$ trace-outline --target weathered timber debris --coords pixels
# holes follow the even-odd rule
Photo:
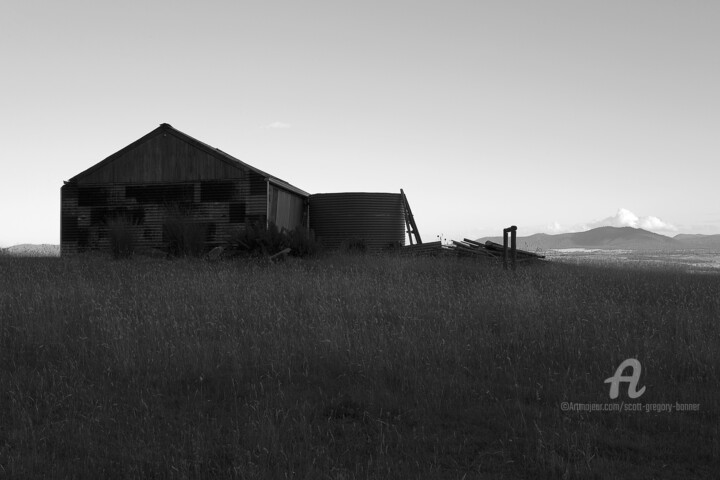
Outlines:
[[[535,253],[519,249],[516,249],[517,261],[523,261],[539,259],[544,259],[546,256]],[[500,244],[489,241],[485,241],[484,248],[492,252],[497,252],[501,258],[503,252],[504,246]]]
[[[268,258],[271,263],[279,259],[285,259],[287,255],[291,252],[291,248],[286,248],[281,251],[275,254],[268,257]]]
[[[404,246],[399,249],[399,252],[404,255],[423,256],[435,256],[449,253],[448,246],[444,245],[440,241]]]
[[[222,255],[224,251],[224,247],[220,246],[218,246],[209,251],[206,255],[206,259],[213,261],[218,260]]]
[[[406,255],[429,256],[449,255],[452,256],[482,258],[488,259],[494,261],[503,262],[503,256],[504,246],[490,241],[483,243],[465,238],[461,241],[452,240],[450,244],[443,244],[441,241],[428,243],[404,246],[400,249],[400,253]],[[519,249],[515,249],[516,262],[520,262],[544,259],[546,256],[535,253]]]

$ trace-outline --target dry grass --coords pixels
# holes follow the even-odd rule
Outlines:
[[[118,259],[131,257],[135,252],[137,245],[137,234],[136,230],[137,222],[134,222],[132,218],[120,216],[108,219],[106,222],[110,246],[110,251],[114,258]]]
[[[330,256],[313,260],[292,259],[278,266],[249,261],[210,263],[190,259],[114,261],[96,257],[65,259],[1,258],[0,265],[0,476],[11,478],[529,478],[702,478],[720,468],[720,374],[718,360],[720,349],[720,276],[691,275],[673,271],[544,265],[511,272],[470,261],[384,257]],[[643,403],[701,403],[700,412],[661,414],[638,412],[561,412],[560,401],[609,403],[607,379],[628,356],[642,361]]]

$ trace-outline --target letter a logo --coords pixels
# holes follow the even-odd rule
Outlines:
[[[619,385],[621,382],[625,382],[629,383],[628,390],[628,396],[632,399],[640,397],[644,392],[646,387],[642,387],[638,392],[637,386],[641,372],[641,364],[637,359],[629,358],[622,362],[616,371],[614,376],[607,378],[603,383],[610,383],[610,399],[616,399],[619,394]],[[627,367],[631,367],[633,371],[631,376],[624,376],[622,374]]]

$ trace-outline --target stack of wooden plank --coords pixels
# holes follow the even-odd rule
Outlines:
[[[432,242],[405,246],[400,249],[400,253],[404,254],[422,256],[435,256],[449,253],[446,246],[442,245],[440,241]]]
[[[419,255],[423,256],[450,255],[469,257],[482,257],[496,259],[502,262],[503,254],[503,245],[488,241],[483,244],[479,242],[465,238],[462,242],[453,240],[451,244],[445,245],[438,241],[429,243],[405,246],[400,249],[403,254]],[[516,249],[516,261],[526,261],[546,258],[546,256],[523,250]],[[512,251],[508,247],[508,261],[511,261]]]
[[[502,258],[502,251],[499,253],[485,248],[485,245],[475,241],[466,238],[461,241],[452,240],[452,246],[458,256],[476,256],[496,258]]]
[[[487,241],[483,244],[469,239],[464,239],[463,242],[459,242],[453,241],[455,248],[465,253],[469,253],[477,255],[483,255],[497,258],[502,260],[504,247],[500,244],[491,241]],[[544,259],[546,256],[535,253],[519,249],[516,249],[516,262],[540,259]],[[508,261],[510,261],[512,254],[512,250],[508,246]]]
[[[539,259],[544,259],[546,256],[520,249],[516,249],[516,253],[517,261],[523,261]],[[490,241],[485,241],[484,247],[488,250],[497,253],[501,258],[503,253],[503,245]],[[508,255],[511,256],[511,251],[508,247]]]

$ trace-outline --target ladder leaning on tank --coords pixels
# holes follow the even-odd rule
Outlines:
[[[403,204],[406,227],[410,245],[413,245],[413,236],[415,237],[415,241],[419,246],[422,242],[409,204],[403,189],[400,190]]]

